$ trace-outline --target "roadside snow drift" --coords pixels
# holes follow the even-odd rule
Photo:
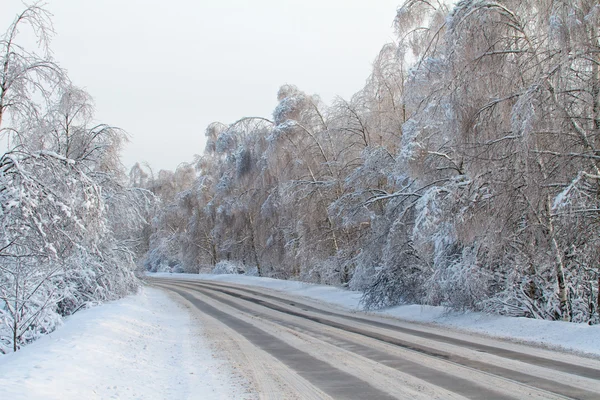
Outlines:
[[[201,327],[184,307],[171,299],[161,289],[145,288],[140,294],[80,312],[67,319],[62,328],[15,353],[0,357],[0,399],[22,400],[43,399],[239,399],[254,397],[245,391],[246,385],[242,378],[235,376],[226,362],[215,358],[202,334]]]

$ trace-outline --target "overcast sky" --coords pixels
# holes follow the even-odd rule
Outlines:
[[[54,26],[57,34],[52,44],[55,59],[66,69],[75,85],[85,88],[95,99],[97,120],[125,129],[131,136],[131,142],[124,151],[124,163],[128,168],[137,161],[146,161],[155,169],[175,169],[180,162],[191,161],[194,154],[201,154],[204,147],[204,129],[213,121],[230,123],[244,116],[270,116],[276,104],[276,93],[281,85],[290,83],[311,94],[318,94],[327,102],[337,95],[348,98],[362,87],[370,72],[372,63],[382,45],[393,40],[392,23],[399,0],[160,0],[49,0],[47,7],[54,15]],[[24,6],[20,0],[1,0],[0,23],[3,32]]]

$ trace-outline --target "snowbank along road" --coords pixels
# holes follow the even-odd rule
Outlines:
[[[192,307],[233,364],[255,385],[261,398],[268,399],[509,399],[600,399],[600,361],[593,359],[416,324],[359,313],[352,313],[313,301],[262,288],[253,289],[239,285],[176,279],[149,278],[149,283],[174,293],[176,298]]]

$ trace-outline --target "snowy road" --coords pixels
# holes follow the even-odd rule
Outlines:
[[[253,383],[263,398],[281,399],[286,398],[316,399],[329,398],[360,399],[370,398],[439,399],[477,398],[484,399],[556,399],[563,398],[600,399],[600,362],[592,359],[410,323],[335,309],[321,303],[262,288],[250,288],[239,285],[202,281],[150,278],[150,282],[177,295],[181,302],[195,308],[206,333],[219,343],[220,347],[240,372]]]

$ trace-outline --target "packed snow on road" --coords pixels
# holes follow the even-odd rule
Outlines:
[[[62,327],[16,353],[0,357],[0,399],[99,399],[112,398],[143,399],[185,398],[218,399],[257,399],[256,387],[220,348],[215,332],[207,333],[201,320],[187,307],[160,289],[145,287],[137,295],[82,311],[67,319]],[[385,309],[372,314],[423,323],[566,350],[600,356],[600,326],[520,318],[514,318],[468,312],[464,313],[449,312],[441,307],[407,305]],[[238,275],[200,275],[159,273],[149,275],[155,277],[192,280],[211,280],[266,288],[328,304],[332,307],[351,311],[360,309],[361,293],[329,286]]]
[[[433,324],[463,331],[558,349],[600,356],[600,325],[589,325],[581,323],[510,317],[476,312],[455,312],[442,307],[419,305],[404,305],[373,312],[373,314],[398,318],[406,321]],[[297,281],[290,281],[233,274],[222,275],[204,274],[184,274],[155,273],[147,275],[163,278],[167,277],[200,280],[212,280],[267,288],[319,301],[348,310],[360,310],[362,293],[332,286],[311,284]]]

